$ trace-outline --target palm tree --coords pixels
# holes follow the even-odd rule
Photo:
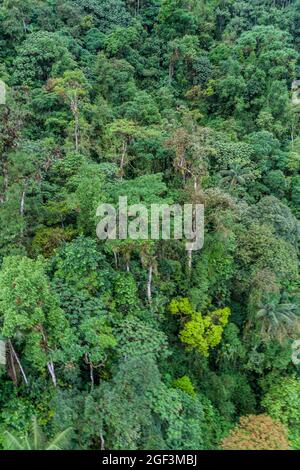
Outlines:
[[[245,167],[245,164],[234,163],[230,163],[227,170],[223,170],[219,173],[222,177],[222,183],[229,184],[230,187],[236,187],[237,185],[241,185],[241,186],[245,185],[247,179],[249,179],[253,177],[253,175],[250,168]]]
[[[47,442],[46,438],[39,425],[38,425],[36,417],[32,417],[32,423],[30,433],[27,433],[23,436],[16,436],[9,431],[4,431],[4,449],[7,450],[62,450],[67,448],[69,444],[72,428],[68,428],[55,436],[51,441]]]
[[[272,301],[262,305],[257,313],[257,317],[261,322],[261,334],[266,337],[276,339],[281,342],[285,337],[292,337],[300,330],[300,320],[299,316],[300,314],[299,307],[292,303],[279,303]]]

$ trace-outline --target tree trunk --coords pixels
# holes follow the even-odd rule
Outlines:
[[[118,256],[116,251],[113,251],[114,256],[115,264],[116,269],[118,269]]]
[[[57,383],[54,367],[54,365],[52,361],[50,361],[47,365],[52,381],[54,385],[54,387],[57,387]]]
[[[191,272],[192,266],[192,250],[188,250],[188,268],[189,272]]]
[[[22,22],[23,24],[23,28],[25,35],[27,32],[27,26],[25,21],[23,18]]]
[[[100,434],[100,450],[104,451],[105,449],[105,442],[102,434]]]
[[[3,178],[3,186],[2,193],[0,197],[0,203],[4,203],[6,200],[7,199],[6,196],[8,188],[8,165],[6,157],[5,160],[3,162],[3,168],[2,172]]]
[[[53,383],[55,388],[57,386],[57,382],[55,372],[54,365],[52,360],[51,360],[47,363],[47,367],[51,377]],[[40,330],[43,338],[44,344],[44,349],[47,354],[49,353],[49,348],[48,348],[46,335],[44,331],[42,326],[40,326]]]
[[[12,351],[12,346],[10,341],[8,341],[7,344],[7,369],[9,377],[11,378],[15,386],[17,386],[18,382],[18,376],[15,367],[15,358]]]
[[[152,283],[153,267],[154,266],[150,265],[148,271],[147,289],[147,297],[150,304],[152,303]]]
[[[11,340],[8,340],[9,347],[12,355],[14,359],[15,359],[17,363],[23,378],[27,386],[28,386],[28,381],[26,375],[19,359],[17,354],[12,345]],[[14,371],[15,377],[16,375],[14,367],[13,360],[12,361],[12,366]]]
[[[20,205],[20,214],[23,218],[24,216],[25,202],[26,190],[25,188],[22,193]]]
[[[91,384],[91,388],[93,391],[94,387],[94,367],[92,361],[91,361],[88,353],[85,353],[84,358],[85,362],[89,367],[90,376]]]
[[[93,365],[89,357],[89,355],[90,354],[86,353],[86,361],[89,366],[90,373],[91,387],[93,390],[94,386],[94,370]]]
[[[120,178],[122,181],[124,174],[125,159],[127,151],[127,144],[125,140],[123,143],[122,153],[121,155],[120,168],[119,166]]]
[[[75,128],[74,133],[75,131],[75,149],[76,153],[78,153],[79,147],[79,119],[78,114],[76,111],[75,118]]]
[[[94,386],[94,379],[93,366],[91,362],[89,362],[90,371],[91,387],[93,390]]]
[[[194,177],[194,188],[195,194],[197,192],[198,188],[198,186],[197,177]]]

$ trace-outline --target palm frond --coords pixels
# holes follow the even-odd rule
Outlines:
[[[70,427],[55,436],[51,442],[46,446],[45,450],[61,450],[66,448],[69,444],[71,436],[73,429]]]
[[[31,435],[32,446],[31,444],[32,450],[41,450],[43,447],[44,441],[44,437],[39,425],[38,426],[37,418],[33,416],[32,420]]]
[[[23,440],[16,438],[11,432],[7,431],[5,431],[4,434],[4,449],[7,450],[24,450],[24,445]]]

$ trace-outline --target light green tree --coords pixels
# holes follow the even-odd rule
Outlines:
[[[204,356],[208,356],[210,349],[218,345],[221,340],[224,327],[228,322],[230,311],[228,307],[222,309],[218,309],[211,312],[204,316],[200,312],[196,312],[187,298],[181,298],[179,299],[173,299],[169,306],[170,313],[174,315],[180,315],[182,324],[182,328],[179,334],[180,340],[185,344],[188,349],[194,349]]]

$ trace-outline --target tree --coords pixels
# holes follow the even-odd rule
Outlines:
[[[155,325],[151,325],[151,323],[138,318],[139,311],[137,307],[133,315],[129,315],[124,319],[122,320],[116,325],[115,329],[118,339],[118,354],[122,359],[137,357],[145,357],[149,355],[157,358],[166,357],[169,355],[167,338],[165,334]]]
[[[65,71],[62,78],[52,79],[48,81],[47,88],[57,94],[69,105],[74,121],[74,144],[75,152],[79,152],[80,146],[80,112],[83,106],[84,101],[86,101],[88,96],[89,84],[86,78],[81,70],[75,70],[73,71]]]
[[[112,135],[116,137],[118,142],[117,145],[120,150],[117,152],[120,153],[119,160],[119,175],[121,180],[123,179],[125,166],[128,162],[128,147],[130,143],[133,139],[138,133],[138,129],[133,121],[120,120],[119,121],[115,121],[110,125],[109,131]]]
[[[171,38],[183,35],[187,31],[193,33],[196,27],[195,22],[195,18],[192,9],[192,2],[190,1],[185,2],[184,0],[163,0],[160,7],[158,18],[158,25],[161,35],[166,38]]]
[[[234,262],[235,242],[233,236],[229,233],[225,236],[218,232],[216,234],[205,234],[205,243],[195,266],[191,280],[190,295],[192,301],[196,308],[201,311],[208,307],[211,303],[225,303],[229,301],[231,286],[234,278],[236,267]],[[205,201],[206,215],[207,220],[210,214],[209,203]],[[212,215],[215,217],[217,216],[217,208],[214,208]]]
[[[227,170],[223,170],[219,173],[222,177],[221,183],[229,184],[229,187],[233,189],[238,185],[242,185],[241,186],[245,185],[247,180],[253,178],[253,174],[249,168],[245,167],[245,165],[241,165],[236,163],[233,163],[229,165],[229,169]]]
[[[134,67],[124,59],[119,59],[113,58],[109,59],[102,53],[100,53],[95,60],[94,69],[96,88],[97,92],[106,100],[110,103],[116,105],[120,103],[123,103],[133,98],[137,90],[137,88],[134,77]]]
[[[114,157],[119,160],[119,174],[121,182],[125,174],[125,167],[129,162],[132,157],[130,156],[129,151],[130,144],[135,140],[147,137],[156,136],[158,130],[150,128],[145,128],[140,126],[133,121],[124,119],[117,119],[112,122],[108,127],[108,131],[109,135],[113,138],[113,144],[115,145],[116,149]]]
[[[185,183],[187,178],[192,178],[193,187],[196,194],[201,184],[201,180],[207,173],[209,158],[213,156],[215,151],[209,140],[210,130],[206,128],[202,128],[197,125],[193,116],[190,117],[188,113],[185,119],[185,127],[177,128],[165,142],[166,146],[174,151],[175,155],[174,162],[174,166],[177,171],[181,173]]]
[[[118,273],[114,279],[114,298],[117,309],[122,313],[130,313],[140,305],[139,303],[137,285],[135,279],[131,273]]]
[[[105,187],[104,183],[105,181],[105,176],[103,173],[99,164],[90,162],[85,162],[80,168],[76,175],[71,178],[70,187],[75,191],[71,193],[70,198],[77,211],[77,220],[79,231],[90,235],[94,235],[96,228],[96,213],[97,209],[102,202],[107,201],[104,193]],[[93,183],[91,186],[91,179]]]
[[[18,342],[21,346],[27,361],[36,370],[43,371],[46,366],[55,387],[57,384],[57,379],[55,371],[55,363],[66,361],[68,357],[68,349],[76,351],[75,341],[63,312],[59,307],[57,297],[51,290],[45,271],[45,267],[42,258],[35,261],[25,257],[16,256],[5,258],[2,267],[0,274],[1,291],[0,296],[0,310],[2,326],[1,334],[9,341],[12,350],[12,354],[16,360],[25,381],[27,380],[19,359],[12,345],[12,341]]]
[[[201,400],[198,396],[192,397],[181,390],[166,386],[163,382],[156,363],[151,354],[140,356],[132,357],[122,361],[118,366],[112,382],[104,382],[86,399],[85,410],[85,424],[82,437],[86,436],[95,448],[108,449],[124,449],[151,448],[158,449],[163,446],[172,449],[203,448],[202,425],[206,423]],[[126,416],[122,412],[125,404],[127,412]]]
[[[291,281],[296,279],[298,275],[298,269],[296,260],[297,256],[293,246],[281,238],[275,236],[269,226],[262,223],[259,224],[250,220],[247,228],[239,226],[236,227],[237,239],[237,248],[236,255],[239,262],[239,271],[238,278],[240,287],[245,290],[246,286],[251,286],[258,273],[263,270],[267,270],[274,274],[276,278],[279,282],[283,282],[288,277]]]
[[[173,382],[173,386],[182,390],[186,393],[192,396],[194,396],[196,393],[193,385],[189,377],[188,376],[184,376],[182,377],[177,379]]]
[[[274,421],[270,416],[261,414],[257,416],[252,415],[241,417],[239,423],[231,432],[228,437],[224,438],[221,445],[224,450],[289,450],[289,445],[285,429],[283,425],[277,421]]]
[[[292,303],[285,303],[278,301],[273,295],[273,299],[270,295],[265,304],[261,305],[257,313],[257,318],[261,326],[261,334],[268,339],[274,338],[280,341],[289,337],[297,337],[300,327],[299,306]]]
[[[21,139],[21,130],[27,113],[26,113],[21,109],[15,96],[13,95],[6,105],[1,107],[0,111],[1,113],[0,127],[1,143],[1,185],[0,202],[2,203],[6,201],[9,182],[8,176],[9,170],[9,162],[8,164],[9,153],[17,147]]]
[[[83,348],[85,356],[85,362],[89,365],[92,388],[94,385],[94,370],[104,366],[107,359],[107,354],[108,350],[113,348],[118,344],[113,334],[112,328],[107,323],[106,319],[103,317],[91,317],[85,319],[80,326],[80,330],[83,337]]]
[[[6,430],[4,433],[4,449],[7,450],[63,450],[69,448],[70,439],[72,431],[72,428],[66,429],[55,436],[49,441],[46,440],[46,437],[41,430],[36,417],[33,417],[31,429],[29,434],[27,433],[22,436],[15,435],[9,431]]]
[[[220,309],[210,312],[205,316],[194,310],[190,302],[187,298],[177,299],[173,299],[169,307],[170,313],[174,315],[178,314],[181,316],[181,320],[183,327],[180,332],[179,335],[180,340],[185,344],[188,349],[194,349],[204,356],[208,356],[210,349],[216,346],[220,343],[224,326],[227,324],[230,313],[230,309],[228,308]]]
[[[257,221],[269,225],[272,230],[276,235],[276,236],[281,238],[292,244],[296,248],[298,243],[299,231],[298,221],[289,208],[279,199],[273,196],[265,196],[267,197],[262,197],[258,203],[248,209],[246,217],[253,221]]]
[[[74,67],[75,63],[68,49],[65,41],[59,34],[45,31],[39,31],[29,35],[23,44],[21,49],[15,60],[15,69],[13,75],[13,83],[19,85],[31,85],[40,86],[46,83],[49,78],[54,76],[58,76],[64,72]],[[43,60],[47,55],[47,61]]]
[[[3,3],[2,11],[3,19],[3,25],[7,35],[13,37],[18,37],[19,40],[25,36],[30,30],[30,22],[33,15],[33,4],[28,0],[22,1],[18,0],[14,0],[11,2],[5,1]]]
[[[274,419],[280,421],[285,426],[288,431],[289,439],[292,445],[295,449],[299,448],[300,438],[299,427],[300,417],[298,405],[299,400],[300,388],[299,379],[295,376],[286,376],[272,383],[270,387],[265,394],[262,401],[262,404],[267,413]]]
[[[169,42],[168,47],[170,48],[169,59],[169,85],[171,85],[175,70],[175,66],[177,62],[182,61],[186,64],[186,70],[188,70],[191,64],[197,59],[198,53],[198,40],[197,36],[186,35],[182,38],[177,38]],[[184,78],[180,77],[182,79]]]
[[[90,443],[95,443],[97,448],[122,449],[124,448],[133,450],[139,447],[142,443],[146,430],[150,427],[153,422],[151,415],[151,395],[158,386],[160,382],[160,377],[157,366],[151,357],[144,356],[122,361],[114,375],[112,383],[104,382],[98,387],[94,391],[86,400],[85,409],[85,425],[83,430],[86,434]],[[126,406],[127,412],[125,417],[123,411],[124,404]]]
[[[98,250],[96,240],[79,237],[72,242],[62,247],[53,262],[54,271],[53,280],[53,286],[59,297],[60,305],[69,321],[77,341],[80,354],[88,368],[92,389],[95,385],[95,380],[105,366],[109,356],[116,346],[118,342],[115,336],[106,311],[106,303],[109,297],[110,279],[109,270],[104,258]]]
[[[96,0],[81,0],[80,3],[83,8],[85,13],[91,14],[97,28],[103,33],[108,33],[115,29],[117,25],[118,26],[128,26],[132,20],[131,16],[127,10],[123,1],[121,0],[104,0],[100,3]]]
[[[287,112],[289,99],[287,82],[292,80],[294,74],[296,54],[291,42],[291,36],[285,31],[270,25],[257,25],[242,32],[231,51],[227,48],[220,70],[221,74],[214,85],[218,105],[222,114],[226,116],[233,112],[237,119],[241,120],[245,129],[255,131],[254,121],[264,130],[270,130],[280,136],[289,132],[290,120]],[[253,119],[249,120],[249,112]]]

